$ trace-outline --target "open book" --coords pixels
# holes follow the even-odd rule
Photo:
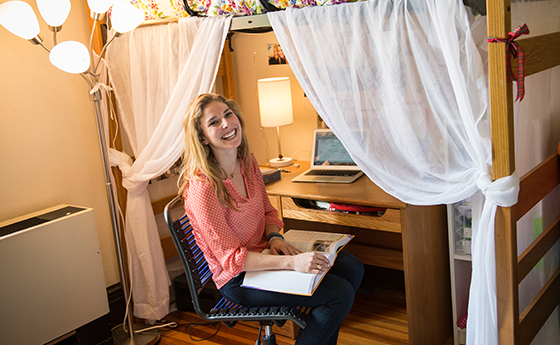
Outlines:
[[[255,271],[246,273],[242,286],[244,287],[285,293],[305,295],[311,296],[319,284],[326,272],[320,273],[305,273],[292,270],[269,270],[267,271]],[[304,252],[318,252],[324,254],[330,261],[329,269],[335,261],[338,251],[352,239],[354,235],[334,233],[294,230],[289,230],[284,235],[285,241]]]

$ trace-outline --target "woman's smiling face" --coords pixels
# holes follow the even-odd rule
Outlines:
[[[241,143],[242,139],[242,129],[238,118],[232,110],[225,104],[221,102],[215,101],[210,103],[204,108],[200,122],[200,126],[202,131],[202,135],[200,139],[202,143],[209,146],[215,154],[220,150],[236,150]]]

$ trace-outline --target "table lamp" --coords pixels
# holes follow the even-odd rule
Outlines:
[[[289,77],[277,77],[277,78],[258,79],[258,93],[260,113],[261,123],[262,127],[277,127],[278,154],[278,158],[274,158],[269,161],[271,167],[283,167],[292,164],[292,157],[284,157],[281,152],[281,142],[280,138],[279,127],[289,125],[293,123],[293,115],[290,82]]]

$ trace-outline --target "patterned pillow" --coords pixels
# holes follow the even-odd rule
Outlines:
[[[258,0],[185,0],[190,9],[202,15],[211,16],[216,16],[229,14],[242,15],[262,14],[264,11]],[[162,19],[169,17],[189,17],[182,0],[131,0],[132,4],[143,11],[147,20]],[[349,2],[364,1],[368,0],[264,0],[279,9],[285,9],[289,7],[300,8],[311,6],[326,6]]]
[[[257,0],[210,0],[210,6],[206,12],[206,16],[217,16],[227,14],[244,15],[259,14],[263,13],[263,8]],[[191,1],[200,1],[198,0],[188,0]]]
[[[212,0],[185,0],[188,5],[190,9],[203,15],[207,13],[211,5]]]

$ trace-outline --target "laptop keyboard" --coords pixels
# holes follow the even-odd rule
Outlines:
[[[347,176],[349,177],[354,176],[360,172],[361,171],[351,170],[311,170],[305,175],[324,176]]]

